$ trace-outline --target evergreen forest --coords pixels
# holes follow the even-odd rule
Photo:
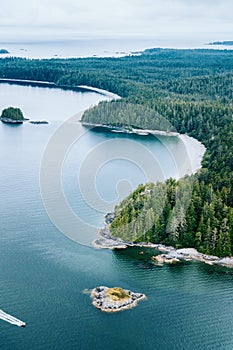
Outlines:
[[[146,50],[139,55],[119,58],[87,58],[35,60],[10,57],[0,59],[0,78],[37,80],[54,83],[58,86],[65,88],[76,89],[78,85],[87,85],[107,90],[120,95],[122,100],[101,103],[96,107],[85,112],[83,116],[83,122],[130,127],[171,131],[175,130],[193,137],[203,143],[207,149],[202,162],[202,169],[195,174],[179,180],[169,179],[163,183],[155,183],[142,184],[115,208],[115,217],[110,227],[112,235],[131,241],[148,241],[181,247],[194,247],[204,253],[225,256],[233,256],[233,89],[233,50],[181,50],[156,48]]]

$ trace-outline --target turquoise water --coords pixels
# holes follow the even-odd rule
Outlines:
[[[0,124],[0,194],[1,212],[0,229],[0,308],[26,322],[28,326],[24,329],[0,321],[0,342],[2,350],[41,349],[123,349],[166,349],[170,350],[187,349],[193,350],[204,349],[233,349],[233,327],[233,286],[231,270],[192,263],[186,265],[157,267],[150,263],[150,255],[154,253],[148,251],[143,255],[138,254],[141,250],[133,249],[117,252],[96,249],[73,242],[60,232],[50,220],[45,210],[40,194],[39,176],[41,160],[49,139],[65,119],[104,98],[94,93],[83,93],[0,84],[0,108],[4,107],[12,102],[23,109],[26,115],[34,119],[47,119],[51,123],[47,125],[36,125],[26,124],[16,127]],[[177,170],[165,146],[167,142],[179,147],[177,140],[171,139],[162,141],[154,138],[130,138],[124,135],[113,135],[91,131],[84,134],[83,138],[75,143],[64,161],[62,179],[64,193],[71,207],[81,219],[91,225],[93,238],[96,234],[96,227],[101,226],[104,211],[91,207],[84,200],[79,188],[78,173],[83,161],[93,148],[95,157],[101,160],[99,171],[95,175],[97,192],[108,202],[117,200],[116,184],[122,179],[129,179],[132,188],[147,178],[142,170],[128,159],[117,159],[104,163],[96,146],[108,141],[119,142],[119,148],[126,139],[148,148],[160,161],[160,165],[166,176],[175,175]],[[90,296],[82,292],[98,285],[119,286],[147,294],[148,299],[139,303],[136,308],[115,314],[104,314],[92,306]],[[90,186],[89,169],[87,172],[86,187]],[[107,160],[110,153],[108,147],[104,148]],[[81,235],[86,236],[84,230]]]

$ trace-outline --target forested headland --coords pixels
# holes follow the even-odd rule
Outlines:
[[[172,245],[178,247],[196,247],[200,252],[224,256],[233,254],[233,192],[232,188],[233,170],[233,51],[221,50],[194,50],[148,49],[139,56],[130,56],[119,58],[99,58],[32,60],[16,58],[5,58],[0,60],[0,78],[28,79],[53,82],[60,86],[75,87],[79,85],[87,85],[111,91],[121,96],[121,100],[102,104],[94,111],[87,111],[82,119],[87,122],[110,124],[139,127],[149,129],[158,128],[158,115],[167,120],[174,129],[181,133],[186,133],[202,142],[207,148],[202,164],[202,169],[190,178],[185,178],[178,181],[170,179],[165,183],[141,185],[115,209],[115,218],[110,227],[112,234],[128,240],[143,240]],[[101,109],[111,108],[117,111],[117,103],[137,105],[136,110],[141,108],[154,111],[154,114],[132,114],[128,111],[119,109],[115,114],[110,113],[106,120],[106,113],[99,113]],[[180,191],[186,189],[190,196],[187,209],[180,199]],[[190,190],[190,179],[192,184]]]

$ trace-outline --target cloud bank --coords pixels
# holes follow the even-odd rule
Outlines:
[[[7,38],[12,39],[20,37],[27,37],[31,36],[40,37],[51,37],[76,38],[82,36],[113,37],[155,37],[172,34],[173,35],[196,35],[204,33],[214,33],[216,39],[220,38],[227,39],[233,34],[232,22],[233,4],[233,0],[126,0],[98,0],[97,2],[93,0],[43,0],[21,0],[19,3],[14,0],[7,0],[1,4],[0,13],[0,40]]]

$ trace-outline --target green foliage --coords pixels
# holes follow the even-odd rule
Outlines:
[[[156,243],[161,243],[178,247],[194,247],[203,253],[214,254],[221,256],[232,255],[232,236],[233,210],[224,204],[221,197],[221,193],[213,191],[212,186],[199,182],[198,175],[194,175],[177,181],[170,179],[164,183],[150,184],[144,186],[143,191],[138,191],[138,189],[127,197],[122,203],[115,208],[115,218],[110,227],[112,235],[128,240],[137,241],[144,241]]]
[[[18,108],[11,107],[7,108],[2,111],[1,118],[7,118],[18,121],[24,120],[24,117],[22,111]]]
[[[16,58],[0,59],[0,77],[5,78],[28,79],[53,82],[61,86],[74,88],[81,84],[105,89],[118,94],[122,97],[121,101],[105,102],[84,114],[84,120],[93,123],[166,130],[168,125],[182,133],[186,133],[204,143],[207,148],[202,164],[202,169],[194,176],[177,181],[171,179],[164,183],[142,185],[120,204],[115,209],[115,218],[111,225],[112,234],[131,241],[148,241],[172,244],[178,247],[194,247],[203,252],[223,256],[233,254],[233,121],[233,67],[233,50],[190,50],[148,49],[140,56],[116,58],[102,58],[31,60]]]

